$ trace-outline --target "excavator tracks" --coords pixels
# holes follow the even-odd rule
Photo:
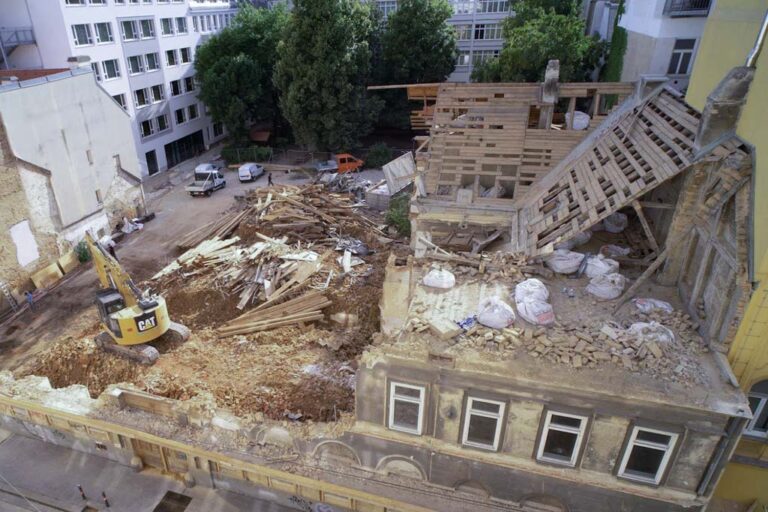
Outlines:
[[[126,345],[118,345],[108,332],[101,332],[95,339],[97,346],[104,350],[132,360],[145,365],[153,365],[160,355],[160,352],[154,347],[148,344]],[[183,342],[187,340],[192,332],[185,326],[175,322],[171,322],[168,330],[163,336],[157,339],[167,339],[169,336],[174,338],[174,341]]]

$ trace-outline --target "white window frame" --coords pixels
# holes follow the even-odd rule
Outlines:
[[[150,95],[150,100],[153,104],[161,102],[165,100],[165,92],[163,84],[156,84],[149,87]],[[160,93],[160,97],[158,100],[155,96],[154,92],[156,87],[159,88]]]
[[[184,124],[188,121],[186,113],[186,109],[182,108],[181,108],[174,110],[174,121],[177,126]],[[182,121],[178,121],[178,113],[181,112]]]
[[[192,62],[192,54],[191,47],[185,47],[183,48],[179,48],[179,56],[178,54],[180,64],[187,64]],[[185,50],[187,54],[187,60],[184,60],[184,54]]]
[[[560,412],[556,410],[548,410],[546,414],[541,436],[537,450],[536,460],[574,467],[580,454],[588,422],[588,417],[581,415]],[[569,460],[565,460],[545,454],[544,450],[550,430],[554,430],[577,435],[574,445],[573,452]],[[578,429],[555,423],[552,423],[553,416],[559,416],[581,420],[580,426]]]
[[[112,96],[112,98],[119,104],[122,109],[127,111],[128,109],[127,104],[124,93],[120,93]],[[122,99],[118,100],[118,97]]]
[[[388,420],[388,429],[418,435],[422,435],[423,430],[425,406],[426,389],[425,386],[420,386],[392,381],[390,384]],[[416,429],[395,425],[395,400],[414,404],[418,404],[419,409]],[[417,390],[421,393],[418,399],[404,395],[399,395],[395,392],[397,387]]]
[[[174,21],[175,21],[175,32],[178,34],[187,34],[188,32],[187,17],[176,17]]]
[[[194,76],[189,77],[188,75],[188,77],[184,77],[182,78],[183,94],[194,92],[196,89],[196,85],[195,81]],[[188,87],[188,83],[191,83],[192,87],[190,88]]]
[[[136,41],[140,39],[139,25],[137,20],[122,20],[120,23],[121,36],[123,41]],[[126,24],[130,24],[133,28],[134,36],[136,37],[131,38],[127,38],[125,28]]]
[[[98,22],[94,24],[94,30],[96,42],[98,44],[106,44],[114,42],[114,35],[112,29],[111,22]],[[108,39],[103,41],[100,38],[100,32],[98,28],[101,25],[106,26],[108,35]]]
[[[91,65],[92,70],[97,81],[102,81],[102,78],[100,66],[98,62],[92,62]]]
[[[680,434],[639,426],[633,426],[631,434],[623,453],[617,476],[635,481],[657,485],[660,483],[665,474],[676,446]],[[626,467],[632,452],[635,446],[650,448],[661,451],[663,450],[664,454],[654,477],[650,478],[626,472]],[[642,431],[668,436],[670,440],[666,446],[656,443],[648,441],[637,441],[637,434]]]
[[[183,83],[181,79],[176,79],[178,80],[173,80],[169,82],[169,92],[171,97],[176,97],[181,95],[184,94],[183,85]],[[174,83],[178,83],[178,94],[174,94],[174,89],[173,85]]]
[[[138,24],[139,26],[139,35],[140,39],[151,39],[155,38],[155,31],[154,20],[151,18],[144,18],[139,20]],[[145,36],[144,32],[144,23],[149,23],[150,34]]]
[[[153,121],[149,119],[148,120],[144,120],[139,123],[140,133],[142,139],[151,136],[155,133],[155,123],[151,122]],[[149,133],[145,134],[143,131],[143,127],[145,126],[145,122],[149,129]]]
[[[196,104],[192,104],[187,107],[187,116],[188,120],[192,120],[197,119],[200,117],[200,110],[198,105]],[[194,110],[195,115],[193,117],[192,114]]]
[[[104,77],[104,81],[115,80],[120,78],[121,74],[119,63],[119,59],[108,59],[101,62]],[[115,62],[115,76],[109,76],[106,65],[107,62]]]
[[[70,6],[85,6],[86,4],[86,0],[65,0],[65,5]]]
[[[167,114],[160,114],[162,115],[156,117],[155,120],[156,125],[157,123],[157,128],[156,133],[160,133],[169,130],[171,127],[169,119]],[[161,128],[159,122],[160,119],[164,119],[166,124],[165,128]]]
[[[677,38],[674,42],[667,71],[670,76],[687,76],[691,73],[698,41],[694,38]],[[693,46],[689,49],[676,49],[675,47],[679,41],[693,41]],[[685,72],[681,73],[680,69],[683,59],[688,55],[688,63],[686,67]],[[669,73],[669,69],[672,65],[672,62],[675,57],[677,54],[677,61],[674,73]]]
[[[144,55],[145,65],[145,72],[151,72],[155,71],[160,70],[161,66],[159,54],[156,52],[151,52]],[[150,68],[149,63],[150,61],[148,57],[154,55],[155,67]]]
[[[89,0],[89,4],[92,5],[102,6],[106,6],[107,3],[106,0]]]
[[[138,89],[133,91],[134,105],[136,109],[140,109],[145,108],[152,104],[151,93],[148,88]],[[144,97],[146,101],[145,103],[139,103],[138,92],[143,92]]]
[[[468,397],[464,417],[464,423],[462,435],[462,445],[493,451],[497,451],[500,443],[501,434],[506,405],[506,403],[500,401],[474,397]],[[469,430],[472,416],[477,416],[496,419],[496,426],[493,443],[492,445],[474,442],[468,440]],[[493,413],[472,408],[475,402],[483,402],[499,406],[499,413]]]
[[[71,25],[71,27],[73,38],[74,46],[79,47],[83,46],[94,45],[93,32],[90,24],[80,23],[82,24],[75,24]],[[80,42],[78,38],[76,27],[85,27],[86,31],[87,42]]]
[[[179,65],[178,49],[171,49],[165,51],[166,65],[168,67],[173,67]],[[171,53],[174,57],[175,63],[171,64],[168,58],[169,53]]]
[[[160,19],[161,27],[161,36],[166,37],[173,36],[175,32],[174,22],[173,18],[168,17]],[[166,31],[166,22],[167,22],[169,30],[170,31]]]
[[[130,56],[126,58],[127,64],[127,68],[129,76],[141,74],[145,72],[145,66],[144,59],[143,55],[133,55],[135,56]],[[135,59],[135,62],[138,62],[139,69],[137,70],[132,69],[132,64],[131,66],[132,59]]]
[[[764,432],[757,430],[752,430],[755,424],[763,412],[768,406],[768,395],[760,392],[749,392],[747,397],[753,398],[757,398],[759,402],[756,409],[753,413],[753,418],[748,423],[744,431],[744,435],[751,437],[766,439],[768,438],[768,431]]]

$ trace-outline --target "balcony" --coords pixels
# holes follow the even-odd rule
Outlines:
[[[0,64],[4,65],[8,68],[8,58],[15,48],[21,45],[31,44],[35,44],[34,33],[32,27],[0,27]]]
[[[712,0],[667,0],[664,11],[665,14],[671,17],[706,17],[708,15]]]

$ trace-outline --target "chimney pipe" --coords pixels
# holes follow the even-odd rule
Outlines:
[[[767,35],[768,35],[768,12],[766,10],[760,30],[758,33],[755,43],[746,60],[745,66],[752,68],[756,68],[758,58],[760,54]]]

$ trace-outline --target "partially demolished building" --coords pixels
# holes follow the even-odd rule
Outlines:
[[[44,379],[15,380],[5,373],[0,381],[0,424],[5,429],[104,456],[135,467],[151,466],[182,477],[188,485],[209,485],[269,497],[305,510],[317,503],[354,510],[651,511],[703,511],[751,413],[724,356],[748,298],[751,149],[731,131],[753,70],[737,67],[712,94],[704,113],[694,111],[674,90],[618,84],[558,84],[553,65],[544,84],[443,85],[438,88],[430,136],[421,149],[411,212],[415,255],[390,255],[382,288],[380,330],[359,359],[356,374],[355,421],[301,425],[238,417],[199,401],[164,398],[116,384],[94,400],[81,388],[52,390]],[[595,234],[582,250],[620,243],[633,246],[616,260],[634,282],[620,297],[602,301],[584,290],[589,278],[558,275],[539,264],[556,248],[596,229],[617,212],[628,216],[626,233]],[[508,300],[531,275],[542,278],[555,316],[544,322],[522,321],[493,329],[475,322],[480,303]],[[626,302],[635,295],[664,299],[671,307],[657,311]],[[425,285],[425,276],[435,271],[452,277],[441,289]],[[505,251],[480,254],[493,243]],[[637,322],[654,327],[634,333]],[[464,250],[460,257],[444,248]]]

